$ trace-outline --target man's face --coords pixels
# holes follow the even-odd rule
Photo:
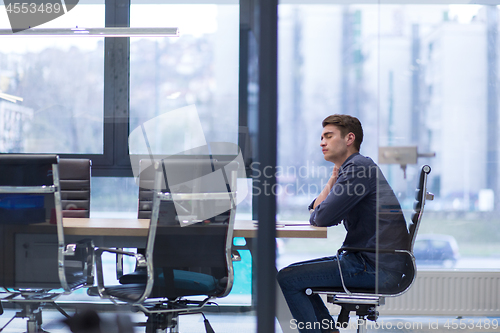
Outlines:
[[[348,152],[348,148],[347,144],[348,136],[342,137],[339,128],[334,125],[329,124],[324,127],[321,136],[321,142],[320,144],[325,160],[332,162],[336,164],[338,163],[342,164],[347,156]]]

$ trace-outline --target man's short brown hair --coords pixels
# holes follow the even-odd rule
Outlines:
[[[360,122],[357,118],[348,115],[340,114],[335,114],[327,117],[323,120],[322,125],[324,127],[328,125],[333,125],[339,128],[342,137],[345,137],[348,133],[352,132],[355,136],[354,146],[359,152],[361,144],[363,140],[363,131],[362,126]]]

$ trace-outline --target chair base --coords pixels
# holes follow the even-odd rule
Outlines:
[[[62,314],[67,318],[70,316],[54,301],[61,295],[57,293],[39,293],[26,291],[26,292],[17,291],[17,292],[8,293],[8,296],[0,298],[1,301],[17,304],[21,308],[0,330],[1,333],[15,318],[27,318],[27,333],[41,333],[46,332],[42,327],[42,309],[44,305],[51,304]],[[0,309],[2,309],[1,314],[3,314],[3,307],[0,301]]]
[[[178,321],[179,313],[174,311],[169,303],[163,304],[159,303],[153,307],[146,307],[140,306],[139,309],[147,316],[147,320],[145,324],[145,333],[178,333],[179,331]]]
[[[145,314],[148,318],[145,324],[146,329],[145,333],[179,333],[178,317],[183,314],[182,313],[172,312],[166,313],[151,313]],[[205,328],[206,333],[215,333],[208,320],[202,312],[198,312],[203,315]],[[196,312],[184,313],[185,314],[195,314]]]
[[[357,333],[365,333],[367,332],[367,328],[366,319],[363,317],[359,317],[357,324]]]
[[[327,295],[327,302],[341,306],[341,310],[338,316],[337,325],[341,328],[346,328],[348,325],[350,312],[354,311],[358,317],[356,324],[357,330],[358,333],[367,333],[367,320],[376,321],[380,313],[376,310],[377,306],[385,304],[385,298],[380,296],[358,295],[346,295],[324,292],[319,293]]]
[[[42,312],[41,305],[43,304],[37,303],[22,303],[22,310],[16,313],[0,330],[2,331],[16,318],[28,318],[27,323],[27,328],[26,333],[39,333],[46,332],[42,327]]]
[[[162,332],[177,333],[179,332],[178,327],[178,314],[174,312],[168,313],[154,313],[146,314],[148,318],[146,324],[146,333],[155,333]]]
[[[358,333],[365,333],[367,330],[367,319],[374,321],[378,319],[379,314],[377,310],[375,305],[363,304],[336,304],[342,307],[340,312],[338,316],[337,324],[339,328],[347,328],[349,320],[349,315],[351,311],[355,311],[358,318],[356,324]]]

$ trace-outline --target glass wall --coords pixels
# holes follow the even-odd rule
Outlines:
[[[1,36],[0,41],[0,92],[23,98],[22,102],[14,103],[0,99],[0,153],[56,153],[103,154],[103,103],[104,81],[104,38],[37,37]],[[48,28],[104,27],[104,0],[102,3],[80,4],[66,14],[42,26]],[[0,29],[10,29],[6,10],[3,4],[0,8]]]
[[[0,91],[23,98],[22,102],[14,103],[0,99],[0,153],[48,153],[69,154],[92,158],[93,162],[90,217],[137,218],[138,200],[138,187],[133,177],[124,177],[109,171],[106,177],[97,176],[95,170],[107,163],[119,166],[118,160],[131,154],[148,154],[132,141],[130,147],[122,147],[131,132],[149,121],[161,126],[155,128],[154,141],[162,143],[160,154],[177,153],[183,139],[187,142],[195,136],[202,138],[206,143],[220,141],[237,143],[238,131],[239,5],[234,1],[221,4],[152,4],[148,1],[132,1],[130,11],[130,27],[179,27],[180,37],[152,38],[130,38],[130,54],[115,53],[105,59],[105,38],[24,37],[8,36],[0,37]],[[77,27],[96,28],[105,26],[105,3],[81,1],[67,14],[36,28],[72,28]],[[238,279],[232,294],[243,294],[244,303],[250,300],[251,284],[244,283],[251,275],[251,260],[247,251],[242,255],[244,262],[235,264],[245,268],[237,269]],[[123,103],[124,93],[110,102],[105,117],[104,106],[104,86],[113,87],[112,75],[104,79],[105,65],[109,73],[119,73],[119,84],[129,87],[129,103]],[[118,130],[124,119],[114,119],[114,110],[119,103],[129,116],[127,132]],[[185,118],[186,112],[178,113],[167,122],[158,122],[156,118],[186,107],[195,111]],[[111,70],[113,58],[130,55],[130,66]],[[9,22],[4,6],[0,6],[0,29],[10,29]],[[190,121],[197,123],[200,127],[192,127]],[[245,207],[247,214],[250,209],[247,201]],[[102,155],[110,160],[103,162]]]
[[[239,5],[222,5],[210,4],[190,5],[168,4],[157,5],[147,4],[137,4],[132,0],[131,11],[131,27],[162,27],[166,25],[180,28],[180,38],[131,38],[130,91],[130,132],[140,125],[158,116],[154,121],[157,125],[163,114],[189,106],[195,107],[195,119],[187,118],[188,113],[182,112],[162,124],[163,128],[156,128],[156,135],[161,136],[163,148],[155,153],[170,154],[181,151],[178,146],[190,146],[185,140],[194,137],[202,137],[205,142],[238,142],[238,89]],[[131,154],[148,153],[131,145]],[[193,125],[198,121],[201,125],[201,129]]]
[[[332,164],[324,161],[320,147],[321,121],[330,114],[343,113],[358,117],[363,124],[365,136],[360,152],[377,161],[379,146],[418,146],[418,153],[435,153],[435,157],[418,159],[417,164],[408,165],[404,171],[399,165],[381,165],[383,171],[397,195],[408,219],[411,213],[420,165],[428,164],[432,167],[428,187],[437,197],[427,203],[416,247],[418,267],[422,269],[461,268],[496,269],[500,267],[498,239],[500,235],[498,172],[498,28],[499,8],[491,5],[461,5],[447,4],[425,5],[384,4],[380,5],[283,5],[279,7],[279,151],[278,186],[279,220],[308,220],[307,206],[320,192],[332,171]],[[334,254],[346,234],[342,226],[329,229],[329,238],[323,242],[308,240],[285,240],[277,263],[281,266],[300,259]]]
[[[119,75],[129,81],[119,83],[130,86],[129,105],[125,105],[129,115],[129,133],[151,119],[157,126],[152,140],[163,143],[158,154],[172,154],[183,140],[198,136],[206,142],[222,141],[238,143],[238,74],[239,8],[238,4],[155,5],[142,1],[134,1],[130,8],[130,27],[179,27],[180,37],[150,38],[130,38],[130,68],[119,68],[130,75]],[[88,155],[93,161],[94,171],[104,164],[120,164],[120,158],[128,158],[128,150],[133,154],[149,153],[133,143],[130,147],[119,147],[128,140],[127,132],[119,131],[112,123],[122,124],[124,120],[112,120],[115,99],[109,105],[106,121],[110,126],[104,127],[104,69],[105,63],[104,38],[0,36],[0,91],[23,98],[22,102],[14,103],[0,99],[0,153],[48,153]],[[130,179],[106,179],[115,174],[108,172],[108,177],[97,177],[93,185],[92,214],[115,212],[133,217],[137,216],[137,188]],[[37,28],[104,27],[105,4],[81,2],[66,14]],[[185,112],[162,123],[154,119],[184,107],[192,107],[194,111],[191,118],[182,119]],[[108,190],[110,180],[124,198],[109,205],[111,199],[102,197]],[[3,5],[0,11],[2,29],[10,29],[7,14]],[[190,130],[186,129],[194,117],[200,126]],[[120,55],[108,55],[109,59]],[[120,151],[120,157],[113,151]],[[114,82],[108,80],[110,87]]]
[[[416,248],[419,269],[500,269],[500,218],[498,110],[499,10],[497,5],[415,4],[345,4],[345,0],[322,4],[280,4],[279,9],[279,78],[278,185],[275,189],[278,200],[278,219],[307,221],[309,217],[308,206],[325,185],[334,165],[324,161],[320,147],[321,121],[330,114],[343,113],[358,117],[364,125],[365,138],[360,152],[378,161],[379,147],[417,146],[419,153],[435,153],[435,157],[424,157],[403,169],[398,165],[380,165],[410,219],[420,164],[429,164],[432,168],[428,186],[436,198],[427,204]],[[130,27],[179,27],[181,36],[174,38],[130,38],[130,68],[123,68],[130,80],[128,132],[183,107],[195,107],[199,128],[191,127],[192,132],[182,127],[190,118],[169,123],[157,133],[164,154],[177,152],[176,146],[201,133],[205,141],[238,142],[238,118],[239,4],[147,4],[133,0],[130,9]],[[0,91],[23,98],[24,102],[15,104],[0,99],[0,152],[104,154],[104,40],[99,38],[85,39],[0,37]],[[93,177],[91,216],[136,217],[138,189],[132,177]],[[291,262],[334,254],[346,236],[343,227],[329,228],[328,239],[277,239],[278,269]],[[103,3],[91,5],[80,3],[68,13],[43,27],[104,27],[105,8]],[[245,254],[236,278],[235,293],[244,296],[238,299],[250,304],[251,259]],[[109,147],[135,155],[149,153],[141,147],[119,147],[124,141],[117,140]],[[240,218],[250,218],[252,197],[239,207]],[[0,7],[0,28],[9,28],[5,10]]]

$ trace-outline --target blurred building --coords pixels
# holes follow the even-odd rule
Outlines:
[[[0,99],[0,151],[5,152],[24,152],[25,148],[23,145],[24,137],[29,130],[29,125],[34,113],[33,109],[22,106],[8,101],[4,101]]]
[[[444,21],[421,40],[422,49],[421,58],[423,68],[422,97],[424,102],[425,116],[424,124],[427,131],[429,148],[436,153],[434,171],[438,176],[435,186],[439,191],[445,209],[472,210],[477,209],[479,203],[477,202],[480,191],[487,188],[497,188],[495,174],[488,174],[488,168],[492,166],[488,160],[487,147],[491,144],[496,151],[497,143],[488,143],[488,123],[493,120],[489,117],[488,74],[490,66],[487,60],[488,46],[487,25],[484,19],[476,19],[469,23],[463,24],[453,21]],[[496,132],[499,124],[492,124]],[[493,168],[499,168],[495,162]],[[497,107],[493,113],[498,113]]]

